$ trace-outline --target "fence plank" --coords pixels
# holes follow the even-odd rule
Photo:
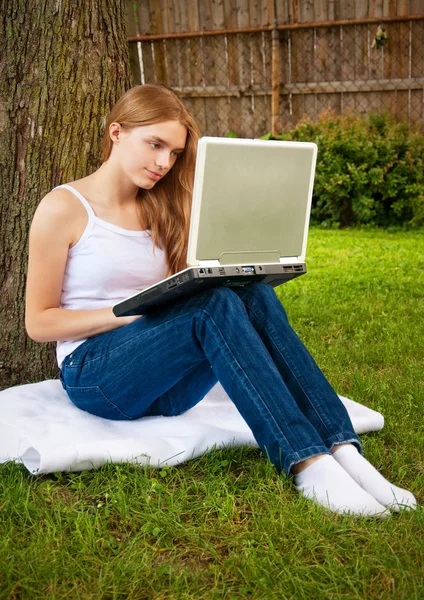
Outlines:
[[[369,12],[369,17],[372,17],[376,18],[384,16],[383,15],[383,0],[374,0],[370,3]],[[398,0],[398,2],[400,1],[402,0]]]
[[[424,9],[422,0],[410,0],[410,9],[408,14],[415,15],[422,14],[424,11]]]
[[[230,85],[237,85],[239,81],[238,52],[238,44],[237,35],[231,34],[226,36],[227,48],[227,61],[228,77]],[[225,0],[224,5],[224,11],[225,27],[230,29],[237,28],[237,0]]]
[[[397,15],[399,16],[406,15],[410,14],[410,8],[409,3],[410,5],[410,0],[397,0]],[[421,7],[421,13],[422,11],[422,5]]]
[[[165,53],[165,46],[162,40],[152,42],[152,53],[154,58],[155,74],[156,82],[159,83],[167,84]],[[164,24],[162,12],[161,1],[159,0],[150,0],[150,13],[152,33],[155,34],[159,34],[163,32]]]
[[[126,27],[128,36],[133,36],[138,34],[137,19],[137,12],[133,0],[126,0],[125,4],[126,6]]]
[[[195,98],[185,97],[182,95],[182,99],[190,112],[195,116],[196,120],[202,135],[209,134],[206,117],[205,102],[203,98]]]
[[[199,9],[198,0],[191,0],[187,6],[188,31],[200,31],[199,16]]]
[[[327,0],[315,0],[314,13],[314,17],[316,22],[323,21],[327,21],[328,19],[328,15]]]
[[[411,104],[410,121],[415,124],[417,123],[422,124],[424,121],[424,90],[411,90]]]
[[[199,22],[200,30],[212,30],[212,24],[211,5],[210,0],[199,0]]]
[[[174,41],[178,41],[177,47],[178,65],[179,79],[182,86],[190,85],[194,78],[198,83],[198,71],[200,66],[200,76],[201,74],[201,66],[198,59],[196,62],[194,55],[191,52],[191,47],[194,40],[190,38],[188,39],[172,40]],[[174,13],[175,21],[174,26],[176,31],[184,32],[188,30],[189,26],[188,3],[182,2],[179,0],[173,0],[175,8]],[[199,48],[197,43],[196,50],[198,52]],[[190,4],[194,4],[192,1]],[[177,5],[179,6],[177,11]]]
[[[316,98],[316,111],[318,117],[324,113],[329,112],[329,111],[335,114],[340,114],[341,110],[341,98],[340,94],[318,94]]]
[[[342,56],[344,59],[344,46],[342,42],[342,32],[341,27],[333,27],[326,29],[327,33],[327,64],[326,75],[328,81],[343,80],[342,69]]]
[[[275,16],[277,24],[281,25],[286,24],[293,22],[292,19],[292,14],[290,8],[290,4],[291,0],[285,0],[284,2],[280,2],[277,0],[275,6],[276,12]]]
[[[260,12],[261,14],[260,21],[260,25],[265,26],[269,26],[274,25],[276,17],[274,13],[274,0],[261,0]]]
[[[205,86],[217,81],[216,76],[214,50],[214,37],[208,37],[203,37],[201,46],[202,52],[203,77]],[[199,3],[199,25],[201,30],[212,30],[212,23],[211,6],[209,0],[201,1]]]
[[[211,11],[212,29],[217,30],[221,30],[225,28],[224,7],[223,0],[212,0]]]
[[[264,34],[262,33],[255,33],[251,34],[251,82],[254,84],[259,84],[265,87],[267,86],[267,81],[265,75],[265,66],[264,39]],[[268,87],[269,85],[270,79],[268,79]]]
[[[262,36],[264,57],[264,62],[265,82],[267,83],[268,89],[271,81],[272,71],[272,43],[271,32],[264,32]],[[281,68],[281,53],[280,54],[280,70]],[[281,32],[279,32],[279,39],[281,40]],[[279,47],[281,52],[281,41]],[[280,78],[280,82],[282,81]]]
[[[315,15],[315,11],[314,2],[311,0],[301,0],[298,5],[298,9],[299,21],[303,23],[308,21],[313,22],[316,20]]]
[[[191,80],[194,85],[199,85],[203,84],[203,66],[202,43],[202,39],[193,37],[188,39],[187,43],[190,60],[190,70]],[[189,31],[196,31],[200,30],[198,0],[191,0],[187,13]]]
[[[152,41],[153,50],[152,51],[154,58],[155,74],[156,82],[167,85],[166,61],[165,60],[165,47],[164,40]]]
[[[291,81],[291,65],[290,61],[291,55],[291,31],[279,31],[280,48],[279,46],[280,60],[280,68],[279,73],[280,82],[283,86],[286,83]]]
[[[355,72],[356,50],[355,46],[356,36],[356,28],[353,26],[340,27],[340,80],[355,80]]]
[[[176,3],[171,0],[162,0],[163,4],[161,10],[162,13],[163,33],[171,33],[175,31],[175,16],[174,14],[175,4],[177,4],[176,9],[178,12],[179,8],[179,4],[178,0]]]
[[[218,85],[229,85],[228,76],[227,59],[226,52],[227,54],[226,45],[227,43],[225,34],[215,37],[214,50],[214,58],[215,80]],[[224,7],[223,0],[212,0],[211,10],[212,16],[212,25],[213,29],[221,30],[225,28],[224,11]],[[220,105],[215,109],[219,111],[224,107]],[[220,116],[219,112],[217,112],[217,116]]]
[[[266,133],[270,130],[271,120],[271,112],[270,107],[271,105],[270,96],[255,96],[255,112],[254,127],[252,132],[247,131],[246,135],[250,137],[260,137]]]
[[[139,85],[142,81],[141,74],[140,64],[137,45],[135,44],[130,44],[128,49],[131,81],[131,86]]]
[[[292,81],[314,81],[315,77],[315,70],[314,61],[315,57],[314,52],[314,29],[306,29],[293,31],[291,37],[291,77]]]
[[[356,0],[355,5],[355,18],[357,19],[366,18],[370,16],[370,13],[368,7],[368,0]]]
[[[424,20],[411,23],[411,77],[418,77],[423,76],[424,72]]]
[[[147,35],[152,34],[152,29],[150,11],[150,4],[144,0],[138,0],[136,8],[137,8],[138,26],[138,34],[143,35]]]
[[[260,26],[262,25],[261,21],[261,17],[258,4],[259,0],[249,0],[248,4],[249,12],[249,26],[252,27]]]
[[[240,88],[249,91],[251,84],[251,61],[250,57],[251,47],[251,34],[237,34],[237,40],[239,67],[239,82]],[[252,95],[247,96],[243,95],[240,99],[241,125],[241,131],[251,130],[253,126]],[[249,0],[239,0],[238,5],[239,9],[238,13],[237,22],[238,27],[248,27],[250,22],[249,13]]]
[[[396,16],[397,4],[397,0],[383,0],[383,15],[392,17]]]
[[[238,0],[237,3],[238,10],[237,13],[237,27],[250,27],[249,6],[249,0]]]
[[[292,95],[291,100],[291,122],[293,126],[299,121],[306,116],[309,116],[312,120],[316,119],[317,115],[314,96],[307,97],[300,94],[298,95]],[[306,105],[304,104],[306,99]]]
[[[184,83],[181,78],[181,64],[180,40],[164,39],[165,55],[166,77],[166,84],[172,87],[180,86]],[[166,30],[169,32],[174,32],[179,30],[179,18],[178,14],[179,8],[179,0],[165,0],[164,15],[163,17],[166,24]]]
[[[410,112],[409,108],[410,100],[410,90],[403,91],[399,91],[394,92],[395,96],[395,104],[391,103],[388,107],[389,112],[394,115],[396,119],[403,120],[407,120]]]
[[[131,78],[131,86],[139,85],[142,81],[141,76],[141,69],[138,52],[137,44],[130,44],[128,49]],[[133,36],[139,34],[138,25],[137,7],[134,4],[132,0],[126,0],[126,24],[128,36]]]
[[[160,0],[150,0],[150,15],[152,34],[159,34],[164,33],[164,22],[162,14],[162,9]]]
[[[148,41],[149,42],[141,42],[141,49],[143,65],[144,74],[144,78],[146,83],[157,83],[155,65],[153,53],[153,43]]]
[[[354,19],[355,17],[355,0],[345,0],[339,4],[340,8],[340,13],[338,18],[342,20],[343,19]]]
[[[368,77],[368,57],[370,49],[369,33],[369,29],[367,25],[354,25],[355,55],[354,69],[355,73],[355,79],[363,80]]]
[[[250,90],[251,84],[251,61],[250,57],[252,40],[252,34],[246,34],[245,36],[238,34],[239,77],[240,85],[242,89]],[[253,97],[252,94],[247,96],[243,95],[240,99],[240,109],[242,121],[241,124],[241,132],[252,131],[254,127],[254,114],[252,108]],[[248,27],[250,23],[249,6],[249,0],[238,0],[238,5],[239,9],[237,21],[238,27]]]
[[[409,23],[393,23],[387,25],[386,31],[389,36],[387,46],[385,49],[385,65],[384,76],[388,78],[392,77],[403,78],[410,76],[409,70],[409,53],[410,49],[409,30]]]

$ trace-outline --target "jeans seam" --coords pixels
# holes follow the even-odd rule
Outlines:
[[[81,392],[84,390],[89,390],[94,389],[99,391],[104,399],[108,405],[114,409],[123,416],[124,416],[126,420],[134,420],[134,417],[129,416],[124,412],[114,403],[108,398],[100,386],[67,386],[66,390],[68,394],[68,389],[73,390],[73,389],[77,390]]]
[[[136,340],[142,335],[149,335],[162,325],[158,325],[146,332],[140,332],[137,334],[132,336],[127,340],[123,342],[118,346],[114,346],[114,348],[108,351],[103,353],[99,356],[87,359],[80,363],[71,365],[67,365],[68,368],[75,368],[84,366],[90,364],[103,358],[107,357],[116,351],[121,349],[128,344],[132,343]],[[185,318],[189,313],[185,313],[183,314],[177,315],[169,320],[167,324],[174,322],[176,319]]]
[[[273,339],[274,335],[279,333],[273,327],[271,323],[269,326],[270,335],[269,336],[271,342],[273,346],[280,356],[282,360],[285,364],[287,368],[296,380],[305,397],[309,399],[309,397],[300,381],[298,376],[289,365]],[[309,405],[314,411],[317,418],[319,419],[323,426],[330,436],[331,434],[326,423],[322,419],[321,415],[317,411],[314,405],[308,400]],[[261,319],[257,312],[254,309],[252,305],[247,302],[244,304],[246,304],[258,320],[260,321]]]
[[[225,340],[222,335],[219,328],[216,323],[212,315],[211,316],[205,307],[204,311],[209,317],[210,320],[214,325],[219,334],[224,346],[227,348],[238,367],[243,374],[246,381],[248,381],[253,389],[259,397],[262,397],[254,385],[247,376],[244,370],[239,363],[230,347]],[[274,425],[277,429],[278,434],[283,438],[288,446],[292,447],[287,439],[276,422],[275,419],[264,401],[261,403],[266,407],[266,411],[268,415],[272,417],[272,421]],[[266,417],[261,409],[261,411],[264,419]],[[270,426],[270,420],[267,417],[267,421]],[[273,435],[277,438],[279,436],[275,436],[275,431]],[[245,389],[246,387],[245,383],[244,385]]]

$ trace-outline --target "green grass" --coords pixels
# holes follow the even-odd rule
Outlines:
[[[240,449],[218,450],[180,467],[158,470],[127,465],[108,465],[94,472],[31,477],[21,465],[7,464],[0,466],[0,599],[20,599],[216,599],[388,599],[424,599],[424,509],[375,522],[332,515],[308,503],[293,490],[290,480],[278,476],[257,449]],[[293,324],[338,392],[383,412],[387,421],[382,432],[363,436],[365,454],[390,480],[411,490],[424,503],[424,378],[423,374],[424,334],[424,232],[330,231],[314,229],[310,232],[308,274],[277,289]]]

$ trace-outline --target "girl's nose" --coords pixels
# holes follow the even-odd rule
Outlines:
[[[158,154],[156,162],[157,166],[162,169],[166,169],[169,168],[170,162],[170,153],[166,151],[162,152],[163,153]]]

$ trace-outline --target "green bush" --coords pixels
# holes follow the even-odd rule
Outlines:
[[[262,139],[274,139],[304,141],[314,141],[318,146],[318,155],[311,220],[328,227],[342,227],[358,225],[367,225],[387,227],[406,226],[420,226],[424,224],[424,136],[417,130],[410,128],[404,123],[395,122],[390,116],[383,114],[370,114],[364,117],[350,115],[344,116],[335,116],[331,113],[324,113],[316,123],[304,119],[293,129],[274,138],[269,133]]]

